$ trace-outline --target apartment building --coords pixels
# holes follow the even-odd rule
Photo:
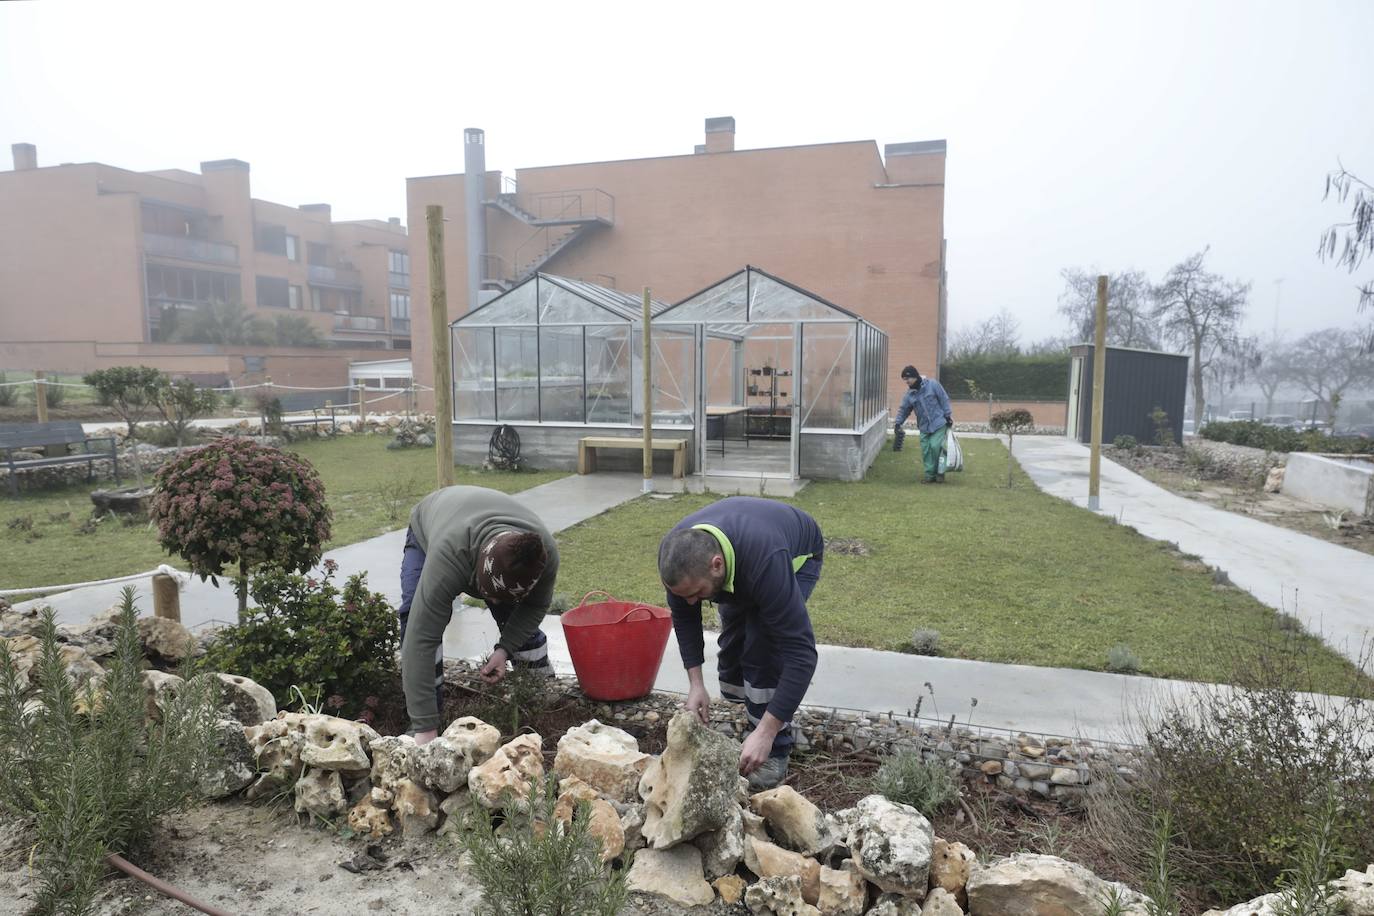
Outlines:
[[[485,134],[479,129],[466,130],[464,173],[409,178],[407,192],[414,296],[428,303],[425,208],[436,203],[445,207],[445,266],[450,320],[539,271],[633,292],[650,285],[655,299],[675,303],[749,264],[785,278],[859,315],[889,334],[891,366],[913,363],[927,373],[936,374],[943,351],[947,294],[943,216],[946,143],[942,140],[887,144],[882,150],[871,140],[761,149],[737,149],[734,118],[707,118],[703,143],[690,153],[653,158],[519,168],[513,177],[485,169]],[[433,383],[428,356],[432,340],[427,307],[415,316],[414,336],[416,380]],[[893,409],[906,387],[894,376],[887,389]]]
[[[410,350],[410,260],[406,231],[398,220],[333,221],[329,204],[289,206],[252,198],[249,163],[234,159],[201,162],[199,174],[179,169],[137,172],[95,162],[39,167],[34,145],[14,144],[14,170],[0,173],[0,366],[75,371],[139,362],[169,370],[249,380],[272,373],[278,383],[346,384],[348,361],[359,357],[376,359],[376,350]]]

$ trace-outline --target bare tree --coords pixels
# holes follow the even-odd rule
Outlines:
[[[1213,360],[1236,345],[1238,337],[1237,331],[1248,304],[1249,284],[1229,281],[1204,269],[1204,262],[1208,249],[1204,249],[1171,268],[1163,280],[1153,291],[1154,307],[1151,314],[1159,323],[1163,339],[1190,352],[1194,422],[1200,427],[1205,415],[1204,377]]]
[[[1323,261],[1334,260],[1337,265],[1346,267],[1349,273],[1355,273],[1367,258],[1374,256],[1374,187],[1350,173],[1342,166],[1327,175],[1324,200],[1334,196],[1342,204],[1349,202],[1351,206],[1350,221],[1332,224],[1324,233],[1319,244],[1318,254]],[[1374,278],[1358,287],[1360,295],[1359,308],[1363,309],[1374,303]]]
[[[1024,348],[1024,353],[1029,356],[1058,355],[1066,353],[1069,347],[1079,342],[1076,335],[1052,335],[1031,343]]]
[[[1374,381],[1374,357],[1364,345],[1363,334],[1359,331],[1336,328],[1329,328],[1306,335],[1295,344],[1291,358],[1292,376],[1306,390],[1326,406],[1328,423],[1334,424],[1337,411],[1344,392],[1352,386]]]
[[[959,330],[952,335],[948,347],[948,359],[952,360],[986,356],[1010,356],[1019,354],[1020,325],[1018,320],[1004,307],[997,315]]]
[[[1108,290],[1108,321],[1107,344],[1117,346],[1157,349],[1160,344],[1159,326],[1152,316],[1151,286],[1145,272],[1132,270],[1109,275]],[[1069,319],[1076,342],[1093,341],[1096,322],[1096,288],[1098,272],[1066,267],[1060,273],[1066,286],[1059,298],[1059,311]]]
[[[1228,341],[1219,341],[1207,368],[1207,382],[1214,395],[1226,395],[1248,379],[1252,378],[1262,363],[1258,340],[1253,337],[1238,337]]]
[[[1265,398],[1265,417],[1272,415],[1275,396],[1279,388],[1293,380],[1291,362],[1291,346],[1282,338],[1275,335],[1260,347],[1258,364],[1250,375],[1260,388]]]

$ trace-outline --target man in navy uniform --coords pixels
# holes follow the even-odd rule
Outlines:
[[[816,644],[806,604],[820,576],[824,546],[821,528],[809,514],[783,502],[751,497],[729,497],[689,515],[664,537],[660,545],[659,570],[690,685],[686,708],[708,725],[710,701],[703,679],[704,647],[701,601],[716,602],[720,620],[718,673],[721,696],[727,701],[744,704],[753,730],[743,743],[739,769],[755,791],[778,786],[785,776],[793,739],[790,723],[809,686],[817,663]]]

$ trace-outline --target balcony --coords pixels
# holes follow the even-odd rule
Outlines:
[[[411,321],[407,318],[397,318],[393,317],[391,320],[391,330],[396,333],[410,334],[411,329]]]
[[[333,267],[311,264],[308,268],[308,281],[314,285],[345,289],[360,289],[362,285],[360,272],[352,269],[339,267]]]
[[[391,271],[388,278],[390,288],[408,290],[410,287],[410,274]]]
[[[239,265],[238,248],[232,244],[215,242],[204,239],[144,232],[143,236],[144,250],[147,255],[226,265]]]
[[[333,326],[335,330],[370,331],[386,331],[385,319],[379,316],[362,316],[342,314],[335,314]]]

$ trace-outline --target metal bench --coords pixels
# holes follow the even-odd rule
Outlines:
[[[4,462],[9,472],[8,483],[11,496],[18,496],[18,475],[21,470],[86,463],[88,481],[94,480],[94,462],[108,458],[111,462],[116,483],[120,482],[115,436],[87,437],[80,423],[75,421],[58,421],[45,423],[0,424],[0,448],[4,453]],[[15,452],[44,450],[44,458],[15,458]],[[67,454],[67,447],[79,443],[83,446],[83,453]],[[94,443],[108,443],[108,448],[97,452],[92,449]]]
[[[598,437],[584,437],[579,440],[578,461],[578,474],[587,474],[596,470],[596,453],[598,449],[625,449],[643,452],[644,440],[640,438]],[[652,440],[652,449],[656,451],[664,450],[673,452],[673,478],[684,479],[685,472],[687,439],[659,439]]]
[[[291,416],[282,418],[281,423],[282,427],[307,426],[313,426],[317,432],[322,424],[328,424],[331,436],[337,434],[337,424],[335,416],[335,408],[331,406],[327,408],[311,408],[311,416]]]

